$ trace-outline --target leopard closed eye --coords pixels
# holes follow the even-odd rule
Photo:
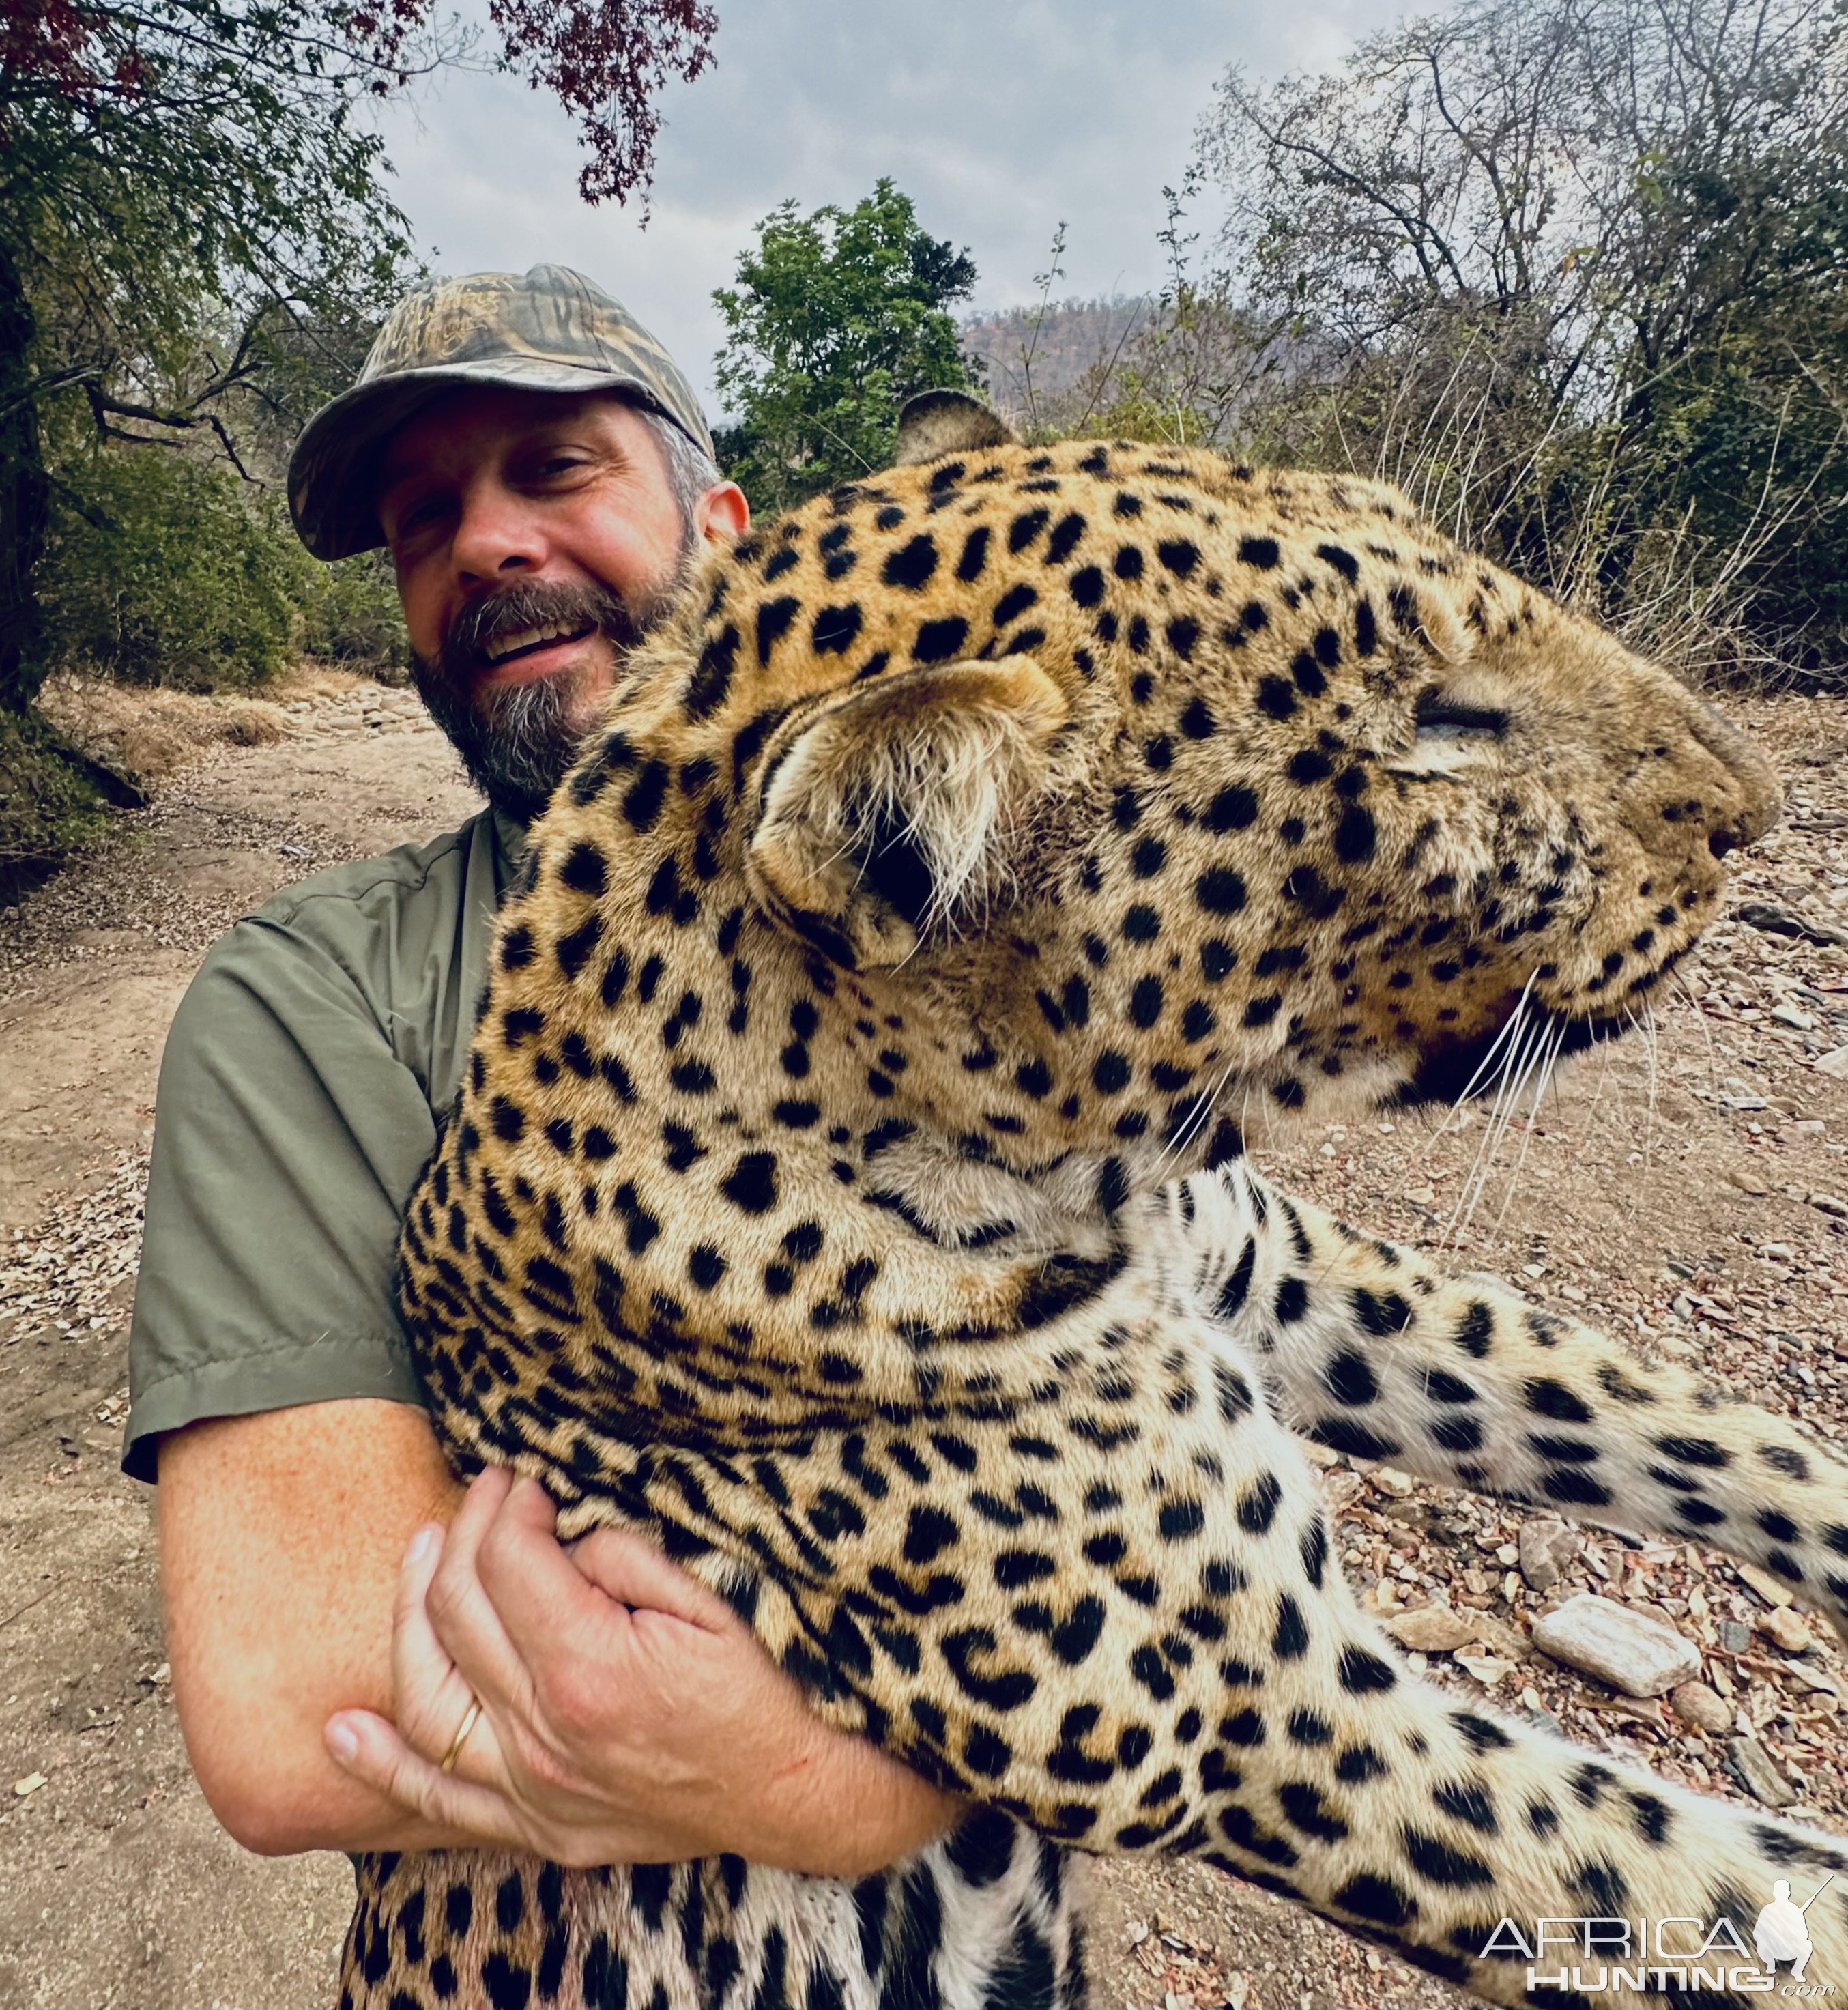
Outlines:
[[[367,1859],[344,1982],[352,2001],[1055,2002],[1083,1997],[1069,1850],[1186,1852],[1288,1894],[1497,2001],[1527,2001],[1527,1963],[1492,1941],[1497,1921],[1603,1913],[1751,1920],[1778,1877],[1848,1867],[1836,1842],[1676,1788],[1449,1697],[1411,1674],[1343,1582],[1304,1437],[1466,1486],[1723,1545],[1839,1611],[1848,1601],[1848,1465],[1834,1446],[1477,1284],[1458,1282],[1271,1188],[1242,1162],[1250,1124],[1456,1095],[1514,1015],[1566,1052],[1617,1032],[1715,913],[1725,857],[1775,815],[1765,762],[1669,676],[1432,529],[1389,488],[1116,442],[1027,449],[940,399],[917,460],[813,502],[708,560],[627,671],[601,730],[541,822],[502,919],[464,1089],[406,1218],[400,1289],[420,1375],[457,1466],[513,1465],[548,1486],[568,1532],[609,1522],[640,1529],[734,1602],[820,1710],[982,1805],[957,1835],[855,1889],[736,1863],[583,1873],[491,1857]],[[1821,1973],[1848,1968],[1844,1882],[1807,1915]]]

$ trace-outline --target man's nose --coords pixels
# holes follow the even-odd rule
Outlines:
[[[463,497],[460,516],[452,546],[452,561],[459,580],[470,584],[490,583],[511,573],[537,569],[544,561],[547,548],[539,519],[530,501],[495,479],[484,478],[471,484]]]

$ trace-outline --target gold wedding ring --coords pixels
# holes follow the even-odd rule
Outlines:
[[[451,1774],[455,1768],[463,1746],[481,1712],[482,1706],[480,1699],[471,1695],[470,1701],[459,1727],[440,1765],[440,1771],[445,1775]]]

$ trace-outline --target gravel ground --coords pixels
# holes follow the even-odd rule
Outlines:
[[[288,737],[279,746],[218,753],[59,881],[0,918],[0,1114],[10,1146],[46,1133],[0,1208],[0,2001],[324,2001],[344,1889],[339,1867],[255,1864],[216,1834],[186,1774],[164,1685],[145,1496],[112,1471],[126,1397],[120,1346],[134,1258],[152,1073],[75,1078],[44,1042],[55,1010],[114,996],[86,1033],[112,1049],[157,1045],[185,974],[224,924],[289,879],[451,821],[466,802],[442,751],[406,695],[363,688],[283,707]],[[1318,1127],[1258,1155],[1268,1174],[1376,1233],[1430,1249],[1453,1270],[1481,1270],[1836,1437],[1848,1436],[1848,704],[1779,698],[1729,703],[1786,776],[1786,819],[1741,860],[1725,917],[1688,962],[1648,1033],[1580,1061],[1505,1130],[1474,1113]],[[1324,1454],[1348,1574],[1389,1624],[1435,1604],[1467,1620],[1469,1640],[1424,1658],[1441,1685],[1549,1716],[1575,1738],[1729,1799],[1754,1798],[1848,1831],[1847,1661],[1830,1629],[1773,1582],[1693,1546],[1584,1531],[1559,1539],[1559,1575],[1541,1587],[1523,1571],[1521,1512]],[[1112,1864],[1093,1869],[1099,2003],[1266,2010],[1460,2002],[1442,1986],[1270,1898],[1190,1866]],[[1531,1646],[1535,1618],[1584,1591],[1618,1600],[1669,1625],[1701,1650],[1700,1694],[1640,1703],[1552,1661]],[[57,1929],[77,1865],[84,1876],[81,1927]],[[96,1926],[100,1878],[122,1918]],[[155,975],[138,993],[115,978],[144,965]]]

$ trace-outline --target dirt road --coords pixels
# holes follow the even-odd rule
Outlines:
[[[304,872],[448,826],[472,805],[445,748],[406,698],[364,687],[288,714],[289,737],[193,771],[88,860],[0,919],[0,2003],[283,2004],[328,2002],[351,1879],[339,1857],[263,1863],[219,1832],[190,1779],[169,1698],[156,1601],[151,1494],[115,1471],[126,1390],[124,1343],[158,1052],[172,1010],[209,940],[232,920]],[[1455,1267],[1490,1270],[1636,1342],[1702,1366],[1752,1397],[1848,1435],[1848,1081],[1815,1064],[1848,1046],[1848,947],[1818,938],[1848,934],[1848,705],[1790,701],[1736,706],[1793,783],[1791,819],[1752,856],[1731,907],[1757,901],[1784,934],[1733,919],[1718,930],[1647,1042],[1589,1060],[1497,1143],[1481,1120],[1325,1126],[1263,1156],[1268,1170],[1382,1234],[1451,1247]],[[1472,1621],[1480,1639],[1430,1663],[1447,1685],[1552,1715],[1574,1736],[1712,1792],[1790,1801],[1793,1812],[1848,1831],[1847,1665],[1822,1627],[1788,1614],[1719,1560],[1685,1546],[1590,1536],[1545,1593],[1513,1568],[1521,1514],[1335,1461],[1328,1474],[1349,1572],[1383,1617],[1441,1602]],[[1100,2002],[1272,2009],[1448,2001],[1446,1991],[1268,1898],[1199,1871],[1115,1866],[1095,1873]],[[1719,1713],[1704,1731],[1662,1705],[1630,1703],[1532,1652],[1526,1630],[1547,1606],[1591,1588],[1649,1609],[1699,1644]]]

